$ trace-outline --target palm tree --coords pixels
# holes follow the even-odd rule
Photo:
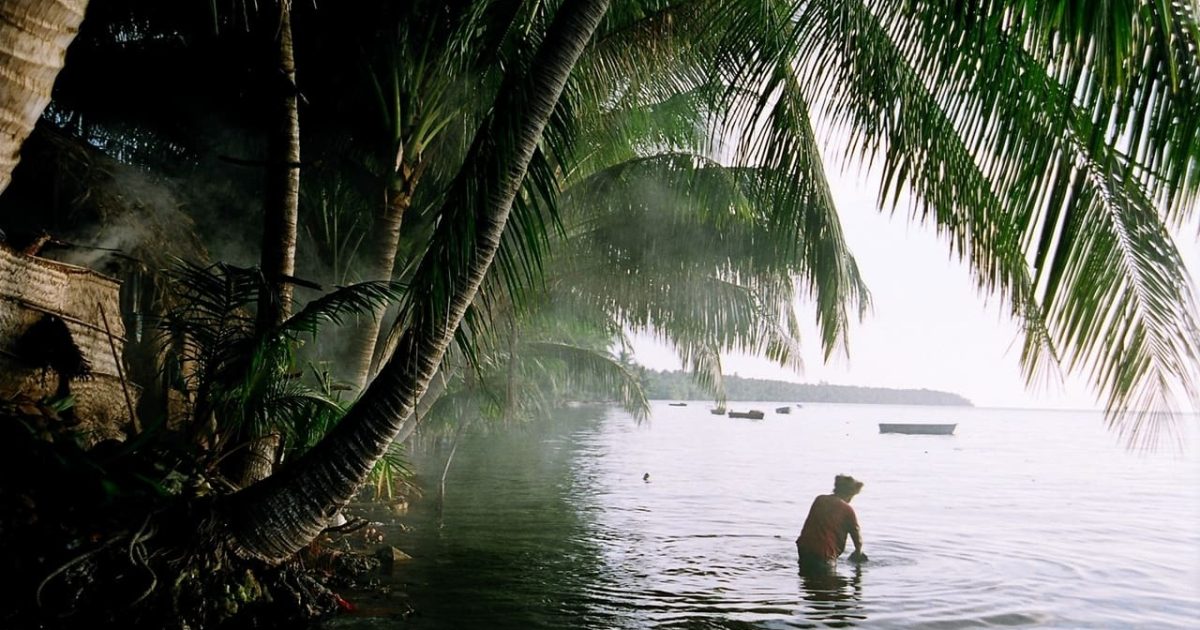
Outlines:
[[[615,342],[629,346],[620,324],[598,309],[575,309],[550,292],[536,292],[521,306],[506,298],[492,303],[490,312],[478,316],[489,323],[485,329],[477,328],[465,350],[449,354],[437,377],[446,381],[441,387],[427,390],[414,414],[428,418],[421,421],[422,430],[443,431],[468,415],[511,421],[548,414],[568,400],[614,400],[638,420],[648,417],[649,407],[635,369],[610,352]],[[406,423],[396,441],[408,440],[417,423]]]
[[[800,368],[799,327],[794,308],[798,290],[814,295],[826,356],[843,346],[850,321],[863,315],[869,303],[868,294],[842,236],[838,217],[828,194],[811,173],[799,189],[791,174],[771,165],[737,165],[751,157],[713,147],[715,102],[725,88],[719,76],[697,78],[685,87],[607,95],[599,100],[619,104],[580,118],[577,145],[586,149],[561,168],[566,173],[561,205],[565,232],[562,247],[554,251],[547,280],[555,302],[599,310],[625,330],[654,334],[674,347],[701,382],[722,395],[720,353],[734,351],[768,357],[785,367]],[[614,45],[617,33],[611,33],[584,62],[613,63],[606,52],[627,47]]]
[[[272,290],[261,292],[257,311],[259,328],[266,330],[279,325],[290,316],[293,296],[292,277],[295,273],[300,179],[299,89],[297,85],[292,26],[291,0],[279,0],[278,51],[278,101],[275,127],[269,135],[269,145],[264,192],[264,216],[260,266]],[[254,435],[249,447],[241,455],[243,473],[239,481],[243,485],[249,485],[271,475],[280,443],[279,435],[273,431],[261,435]]]
[[[297,86],[292,27],[291,0],[280,0],[278,14],[278,73],[275,90],[276,98],[274,127],[268,135],[269,144],[264,191],[264,224],[260,267],[273,289],[263,294],[258,310],[260,325],[265,328],[277,325],[289,315],[293,293],[291,279],[295,272],[300,176],[299,90]]]
[[[1200,61],[1196,7],[1129,0],[1094,7],[1077,2],[959,2],[951,9],[934,2],[816,0],[811,2],[671,2],[630,29],[644,34],[647,46],[620,46],[609,63],[639,87],[642,66],[668,74],[687,87],[710,66],[730,85],[717,105],[733,144],[749,159],[744,164],[778,168],[789,181],[825,188],[820,149],[878,168],[882,175],[881,208],[895,207],[904,192],[912,196],[915,220],[932,223],[975,273],[980,288],[1004,298],[1025,326],[1024,367],[1031,383],[1059,365],[1089,373],[1098,392],[1106,396],[1110,420],[1132,439],[1155,440],[1158,428],[1170,430],[1176,394],[1196,398],[1200,350],[1195,301],[1183,262],[1168,229],[1193,213],[1200,176]],[[681,50],[655,65],[647,51]]]
[[[5,69],[0,75],[0,150],[0,194],[6,189],[19,158],[21,146],[32,130],[51,98],[51,91],[58,73],[62,69],[67,49],[77,33],[88,4],[87,0],[7,0],[0,4],[0,61]]]
[[[806,235],[821,236],[818,220],[831,214],[821,150],[826,143],[883,172],[880,206],[893,208],[902,192],[913,196],[916,219],[935,224],[976,273],[980,287],[1006,299],[1027,327],[1024,363],[1031,380],[1058,363],[1089,373],[1120,425],[1134,431],[1171,410],[1173,391],[1195,397],[1200,342],[1190,282],[1168,228],[1192,216],[1200,177],[1200,67],[1196,8],[1179,3],[1121,0],[1096,6],[1080,2],[1010,0],[945,3],[893,0],[779,2],[696,0],[619,3],[597,42],[595,61],[580,66],[582,81],[561,108],[636,105],[715,85],[706,110],[721,125],[711,137],[732,147],[727,166],[772,174],[774,196],[807,200],[791,207],[815,207]],[[579,160],[552,160],[566,130],[554,127],[542,138],[551,109],[595,24],[576,23],[570,2],[559,13],[523,88],[511,74],[451,188],[400,315],[397,350],[340,427],[298,464],[233,499],[234,537],[252,556],[280,559],[314,533],[362,479],[424,390],[493,260],[506,281],[538,272],[547,226],[520,220],[521,206],[539,203],[530,182],[547,190],[570,177],[553,169]],[[830,248],[820,237],[794,241],[809,269],[829,268]],[[845,295],[844,275],[812,274],[808,289],[823,300]],[[600,18],[606,3],[580,0],[582,22]],[[841,322],[837,317],[821,319],[825,339],[840,335]],[[514,225],[504,229],[515,197]],[[770,224],[796,228],[779,215]]]
[[[184,404],[170,423],[197,445],[204,445],[205,466],[220,469],[236,485],[243,485],[248,462],[230,458],[261,445],[263,436],[273,436],[273,449],[263,452],[264,467],[270,470],[281,453],[303,450],[339,418],[344,409],[324,377],[306,383],[295,349],[308,337],[315,338],[323,325],[343,323],[347,319],[398,298],[401,288],[393,283],[367,282],[338,288],[305,304],[297,313],[263,330],[252,307],[261,302],[261,295],[275,289],[260,270],[219,263],[207,266],[179,261],[170,271],[170,292],[163,317],[158,322],[161,370],[169,375]]]
[[[1006,296],[1026,324],[1025,367],[1030,380],[1057,358],[1072,370],[1088,369],[1098,390],[1107,394],[1110,420],[1124,419],[1131,438],[1147,423],[1170,429],[1173,385],[1195,401],[1197,358],[1200,354],[1195,302],[1181,257],[1166,228],[1194,209],[1200,139],[1196,10],[1147,2],[1118,2],[1107,12],[1075,3],[973,3],[956,14],[941,14],[931,4],[902,12],[900,3],[883,1],[812,5],[794,18],[794,40],[806,43],[788,51],[802,80],[822,81],[814,92],[824,97],[831,122],[852,129],[849,149],[880,160],[885,179],[881,199],[894,199],[903,186],[914,192],[922,219],[933,221],[975,270],[981,286]],[[1153,430],[1141,432],[1141,439],[1154,440]]]
[[[391,443],[403,421],[429,383],[484,278],[499,245],[510,210],[542,134],[575,63],[608,8],[608,0],[572,0],[559,8],[537,53],[524,73],[508,75],[498,94],[495,109],[478,131],[466,161],[448,194],[445,217],[415,277],[402,318],[407,324],[394,353],[354,407],[324,440],[292,466],[233,496],[230,502],[231,530],[237,545],[246,554],[270,561],[285,559],[316,536],[336,512],[344,506]]]
[[[695,67],[708,64],[728,86],[718,103],[747,163],[778,173],[779,195],[806,195],[816,203],[829,200],[812,112],[816,108],[842,133],[852,154],[880,161],[885,177],[880,201],[892,202],[902,189],[913,191],[921,217],[936,223],[979,276],[980,286],[1005,296],[1028,327],[1025,362],[1031,376],[1050,358],[1063,357],[1069,366],[1090,365],[1114,412],[1161,412],[1170,403],[1169,380],[1193,395],[1197,346],[1194,305],[1181,259],[1162,221],[1187,215],[1197,185],[1197,77],[1196,16],[1173,7],[1137,2],[1138,11],[1094,14],[1068,2],[1049,12],[1023,2],[963,3],[949,16],[932,4],[902,5],[896,1],[766,3],[740,2],[667,4],[643,18],[661,26],[644,30],[664,49],[689,51],[670,60],[676,77],[704,76]],[[238,496],[234,535],[250,553],[268,559],[284,557],[318,530],[396,431],[436,367],[501,238],[502,228],[482,208],[507,208],[512,198],[480,194],[459,177],[450,203],[472,198],[478,215],[446,214],[413,284],[434,289],[408,303],[396,352],[340,429],[296,467]],[[623,47],[630,76],[635,77],[646,47]],[[467,164],[495,177],[493,161],[475,161],[483,146],[479,135]],[[463,228],[474,236],[482,260],[450,235]],[[819,241],[807,243],[805,257],[816,262],[826,255]]]
[[[371,79],[383,125],[375,134],[386,139],[377,160],[383,164],[383,191],[381,207],[373,212],[362,274],[369,279],[392,279],[401,240],[404,217],[414,201],[416,190],[431,162],[438,142],[452,124],[473,119],[470,109],[479,96],[459,87],[464,72],[474,65],[475,45],[486,23],[482,23],[483,11],[477,5],[446,14],[437,3],[416,3],[409,9],[413,14],[400,18],[399,33],[384,45],[380,60],[373,64]],[[380,309],[352,330],[347,342],[350,361],[348,381],[359,391],[365,388],[371,374],[386,310]]]
[[[509,408],[518,397],[512,381],[530,369],[549,382],[562,382],[569,373],[590,375],[589,383],[603,382],[636,413],[640,408],[630,396],[632,375],[622,372],[605,350],[559,338],[548,321],[556,318],[602,332],[609,344],[623,340],[625,330],[654,333],[674,346],[699,380],[719,398],[723,396],[720,353],[734,350],[766,356],[785,366],[799,367],[798,323],[792,306],[797,282],[818,296],[818,317],[826,324],[822,342],[830,353],[843,342],[851,312],[866,309],[866,291],[842,240],[834,208],[813,188],[791,196],[777,169],[725,167],[710,154],[712,95],[720,93],[719,77],[701,76],[685,89],[632,90],[618,80],[603,84],[591,71],[573,76],[567,115],[554,119],[553,133],[571,137],[571,143],[548,152],[556,188],[566,188],[557,204],[562,236],[548,241],[542,281],[525,288],[513,281],[516,255],[500,262],[501,274],[490,275],[476,310],[488,311],[468,321],[466,353],[474,353],[473,367],[483,373],[471,382],[487,384],[490,369],[508,372],[507,383],[483,391],[506,391]],[[628,40],[631,25],[619,9],[609,15],[607,29],[580,59],[582,71],[613,65],[612,52],[642,43]],[[512,331],[494,334],[497,320],[508,321]],[[538,378],[525,378],[530,393],[539,394]],[[411,417],[399,435],[406,439],[414,426]],[[822,255],[807,260],[804,255],[819,248]]]

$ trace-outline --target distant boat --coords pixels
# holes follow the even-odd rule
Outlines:
[[[891,423],[879,423],[880,433],[920,434],[927,435],[952,435],[957,425],[955,424],[933,424],[927,423],[913,424]]]
[[[676,403],[669,403],[669,406],[678,407],[686,407],[687,403],[678,402]]]
[[[710,410],[710,413],[717,415],[726,415],[726,407],[718,407]]]
[[[786,407],[781,407],[774,409],[777,414],[791,414],[791,407],[784,406]]]
[[[751,411],[742,412],[730,411],[727,415],[731,418],[737,418],[754,419],[758,420],[764,418],[764,412],[757,410],[749,410]]]

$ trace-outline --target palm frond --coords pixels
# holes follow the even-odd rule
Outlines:
[[[713,38],[705,36],[712,31],[710,2],[705,0],[669,0],[658,2],[635,2],[619,3],[611,9],[600,32],[579,63],[579,70],[573,79],[588,101],[601,107],[615,105],[619,108],[637,108],[660,102],[714,83],[717,78],[711,59],[715,51]]]
[[[303,233],[309,241],[303,249],[314,252],[336,283],[347,283],[353,280],[353,272],[360,264],[359,257],[362,252],[369,225],[367,213],[369,203],[358,190],[347,182],[342,171],[319,177],[306,176],[302,182],[300,211]]]
[[[206,266],[181,261],[168,274],[172,281],[170,307],[159,325],[164,344],[174,356],[162,363],[183,366],[184,387],[192,404],[193,423],[217,423],[213,430],[224,448],[232,448],[249,437],[280,433],[289,452],[301,452],[316,442],[345,412],[344,404],[333,394],[329,379],[318,374],[315,385],[294,372],[296,346],[302,334],[316,335],[324,324],[343,322],[348,316],[371,312],[374,308],[394,302],[403,294],[403,286],[392,282],[366,282],[337,289],[310,302],[279,326],[265,331],[256,328],[253,310],[266,284],[259,270],[218,263]]]
[[[348,317],[373,313],[377,309],[387,307],[403,297],[406,288],[402,283],[391,281],[368,281],[339,288],[314,299],[280,325],[274,333],[286,336],[293,336],[303,333],[315,335],[323,324],[342,325]]]
[[[1093,385],[1107,394],[1111,420],[1135,413],[1130,437],[1155,438],[1154,424],[1141,418],[1168,418],[1174,382],[1184,394],[1195,397],[1194,366],[1200,342],[1196,339],[1195,300],[1182,261],[1163,224],[1163,219],[1182,212],[1195,187],[1180,174],[1179,162],[1194,163],[1194,138],[1166,129],[1163,115],[1186,123],[1196,113],[1200,98],[1154,87],[1152,79],[1129,77],[1117,81],[1148,81],[1133,89],[1138,97],[1098,85],[1105,73],[1087,58],[1042,59],[1029,38],[1043,28],[1036,23],[1009,23],[1008,17],[986,12],[976,21],[954,22],[935,18],[931,6],[910,15],[889,14],[887,2],[812,3],[797,15],[798,30],[809,46],[796,54],[802,75],[825,102],[831,119],[848,130],[851,149],[868,161],[879,158],[885,175],[881,197],[894,202],[903,188],[916,192],[917,210],[949,234],[980,278],[981,286],[1008,295],[1016,315],[1025,317],[1028,333],[1024,362],[1031,379],[1046,357],[1062,355],[1068,367],[1091,372]],[[1169,52],[1147,53],[1161,70]],[[1178,68],[1199,68],[1195,54]],[[1031,277],[1027,256],[1038,273]]]
[[[728,400],[724,384],[723,368],[719,350],[711,345],[703,343],[690,343],[672,338],[668,338],[674,345],[681,361],[696,383],[704,389],[712,393],[715,403],[720,407]]]
[[[639,421],[645,419],[649,413],[649,405],[637,376],[619,361],[607,353],[569,344],[544,341],[534,341],[521,344],[520,349],[522,356],[530,356],[543,360],[553,360],[562,363],[562,369],[556,371],[568,392],[586,392],[591,391],[616,394],[621,405]]]
[[[219,263],[206,266],[179,260],[166,274],[170,289],[167,309],[158,324],[159,345],[173,350],[181,363],[192,366],[183,377],[191,382],[190,387],[195,390],[203,383],[212,382],[231,365],[242,363],[254,352],[252,333],[254,325],[252,308],[266,282],[258,271]]]
[[[769,206],[778,198],[773,189],[776,174],[762,169],[721,167],[687,155],[661,155],[620,164],[592,176],[569,190],[568,204],[578,204],[579,224],[570,228],[571,252],[560,259],[558,286],[566,287],[579,298],[605,311],[637,330],[650,330],[692,345],[703,343],[723,349],[762,355],[798,368],[797,325],[792,305],[797,293],[795,278],[809,263],[799,257],[795,240],[784,236]],[[862,289],[851,259],[832,262],[851,270],[856,288]],[[594,286],[595,294],[580,294]]]

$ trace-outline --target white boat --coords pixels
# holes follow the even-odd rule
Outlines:
[[[958,424],[907,423],[879,423],[880,433],[920,434],[927,435],[952,435],[957,425]]]

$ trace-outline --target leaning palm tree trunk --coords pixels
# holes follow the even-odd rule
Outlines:
[[[373,222],[373,243],[365,279],[372,280],[391,280],[400,239],[400,233],[404,215],[411,204],[412,196],[417,177],[416,173],[402,160],[396,174],[397,183],[388,194],[388,199],[382,212],[378,214]],[[351,383],[357,392],[363,390],[369,381],[378,339],[387,308],[378,308],[359,326],[355,329],[348,343],[348,354],[352,362]]]
[[[571,72],[608,7],[609,0],[573,0],[565,3],[558,11],[525,76],[509,75],[500,89],[494,111],[480,129],[444,204],[444,218],[417,272],[415,285],[425,291],[420,299],[411,300],[402,314],[405,327],[395,351],[354,407],[320,444],[291,466],[232,497],[228,506],[233,542],[240,552],[269,562],[285,559],[316,537],[338,510],[345,505],[389,446],[430,381],[487,272],[496,253],[515,198],[537,146]]]
[[[258,317],[259,327],[266,330],[284,321],[290,313],[292,298],[290,277],[294,275],[298,219],[300,142],[298,101],[291,21],[291,0],[281,0],[279,18],[278,72],[279,98],[276,114],[277,127],[272,130],[266,172],[263,238],[261,252],[261,268],[267,281],[267,289],[260,298]],[[280,434],[269,431],[265,434],[252,435],[241,466],[240,484],[244,486],[260,481],[271,474],[280,444]]]
[[[422,420],[428,415],[433,407],[445,393],[453,377],[447,373],[453,374],[458,372],[444,365],[430,380],[429,384],[418,400],[413,409],[405,418],[393,442],[403,444],[409,440]]]
[[[64,63],[67,48],[77,34],[87,6],[87,0],[3,0],[0,4],[0,65],[6,70],[0,74],[0,193],[6,189],[11,180],[12,172],[19,161],[19,152],[51,98],[53,84]]]

